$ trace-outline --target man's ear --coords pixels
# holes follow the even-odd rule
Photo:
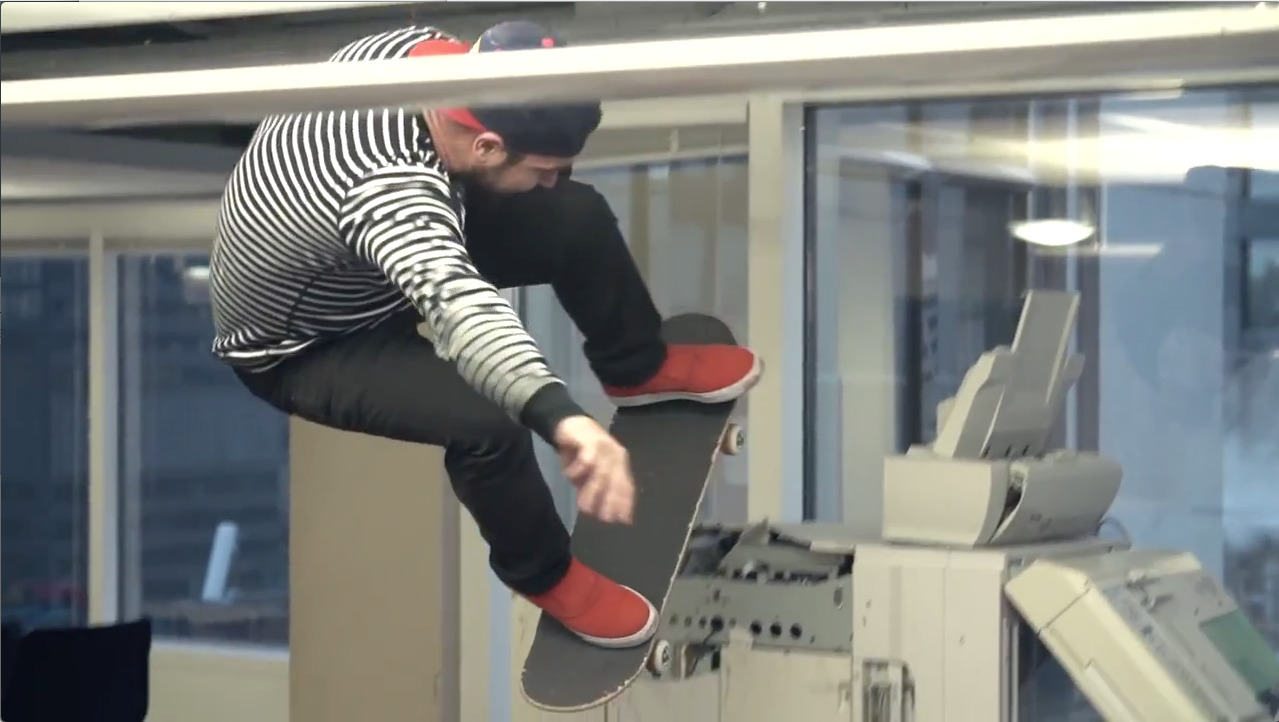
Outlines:
[[[473,151],[478,164],[485,167],[495,167],[501,165],[505,160],[507,153],[503,140],[496,134],[488,131],[484,131],[476,135],[473,142]]]

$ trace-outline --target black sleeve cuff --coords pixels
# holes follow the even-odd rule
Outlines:
[[[556,382],[546,384],[533,395],[525,405],[520,415],[520,421],[549,444],[555,446],[553,439],[554,430],[563,419],[576,416],[588,416],[585,412],[572,398],[566,386],[561,383]]]

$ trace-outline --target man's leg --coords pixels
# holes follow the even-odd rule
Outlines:
[[[761,360],[745,348],[717,345],[693,346],[666,345],[660,338],[661,319],[607,201],[592,186],[566,179],[552,188],[541,188],[527,193],[501,196],[478,189],[468,191],[467,220],[468,249],[481,273],[500,286],[551,285],[564,308],[585,338],[584,349],[588,361],[615,405],[638,405],[677,398],[717,403],[739,397],[756,383],[762,372]]]
[[[501,287],[549,285],[585,339],[583,351],[596,376],[605,384],[628,385],[642,383],[659,369],[667,352],[660,338],[661,318],[607,203],[592,186],[566,179],[550,189],[540,188],[523,194],[501,195],[478,188],[468,189],[466,225],[469,252],[482,274]]]
[[[500,580],[590,640],[610,646],[623,646],[649,638],[656,614],[644,600],[572,560],[568,536],[535,458],[532,435],[497,406],[472,389],[417,331],[418,315],[410,309],[371,329],[313,348],[264,373],[238,373],[251,392],[284,412],[325,426],[403,441],[443,446],[445,466],[455,493],[475,521],[490,550],[490,564]]]

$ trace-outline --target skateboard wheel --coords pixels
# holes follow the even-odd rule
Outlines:
[[[663,640],[659,640],[655,644],[650,654],[649,661],[649,668],[651,672],[657,675],[661,675],[667,673],[672,667],[674,656],[674,651],[671,644],[667,641]]]
[[[728,455],[735,455],[740,452],[745,443],[745,431],[737,424],[730,424],[727,428],[722,439],[721,448],[722,452]]]

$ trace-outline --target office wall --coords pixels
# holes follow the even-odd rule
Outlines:
[[[285,653],[231,651],[161,644],[153,649],[151,661],[151,698],[148,722],[289,722],[289,661]]]

